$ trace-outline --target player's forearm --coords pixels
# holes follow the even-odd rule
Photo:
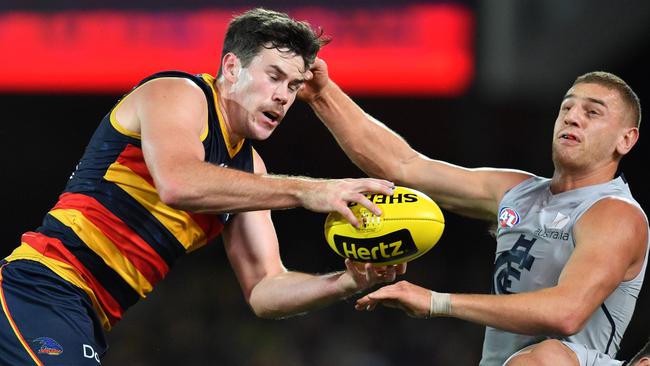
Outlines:
[[[259,175],[226,168],[218,167],[202,162],[197,162],[192,166],[182,167],[171,175],[160,180],[157,184],[158,191],[163,202],[173,207],[195,212],[205,212],[216,213],[289,208],[300,206],[302,196],[318,189],[318,180],[296,177],[283,177],[268,175]]]
[[[344,272],[333,273],[319,276],[296,272],[287,272],[280,275],[262,280],[252,290],[249,302],[256,315],[263,318],[283,318],[300,314],[326,306],[353,294],[355,289],[342,287],[339,279]]]
[[[383,124],[367,114],[334,83],[330,82],[310,104],[316,114],[330,130],[344,151],[352,161],[369,175],[384,178],[395,181],[399,181],[403,162],[416,157],[417,153],[399,136],[387,128]]]
[[[535,292],[507,295],[485,295],[451,294],[451,316],[468,321],[515,333],[524,334],[570,335],[576,333],[588,318],[580,304],[576,304],[573,300],[553,294],[551,288]]]

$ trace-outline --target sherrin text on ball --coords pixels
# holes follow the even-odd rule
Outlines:
[[[366,196],[382,210],[382,216],[377,216],[361,205],[355,203],[351,204],[350,208],[360,222],[360,227],[356,228],[337,212],[333,212],[328,215],[324,226],[326,239],[331,248],[340,256],[362,262],[368,262],[378,265],[387,265],[408,262],[422,255],[431,249],[439,241],[444,229],[444,218],[442,212],[436,203],[426,195],[416,190],[397,186],[392,196],[376,194]]]

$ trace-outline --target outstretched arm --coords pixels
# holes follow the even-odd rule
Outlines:
[[[637,276],[641,269],[647,252],[648,230],[645,218],[639,209],[623,201],[615,199],[606,199],[597,203],[582,216],[575,229],[576,248],[563,270],[556,286],[530,292],[506,295],[439,294],[404,281],[384,287],[358,300],[357,310],[373,310],[378,304],[402,309],[414,317],[449,316],[521,334],[545,334],[570,335],[579,331],[597,309],[622,281],[628,281]],[[617,217],[614,223],[608,220],[604,225],[603,218]]]
[[[324,212],[338,211],[355,225],[357,221],[346,205],[350,202],[358,202],[378,214],[379,209],[364,196],[364,191],[391,195],[393,183],[384,180],[370,179],[324,180],[299,177],[288,177],[249,173],[222,167],[204,161],[204,148],[200,137],[206,133],[208,114],[205,96],[198,86],[188,80],[180,78],[162,78],[152,80],[138,88],[117,107],[115,124],[135,135],[140,135],[143,154],[161,200],[167,205],[188,211],[209,213],[238,212],[251,210],[288,208],[301,206],[313,211]]]
[[[499,169],[468,169],[444,162],[428,158],[414,150],[404,139],[385,125],[366,113],[353,101],[328,77],[326,63],[318,58],[311,70],[312,76],[299,93],[299,97],[310,105],[317,115],[330,130],[342,148],[354,163],[371,176],[388,179],[400,185],[411,187],[426,193],[445,209],[473,217],[491,219],[496,216],[499,202],[504,192],[532,175],[518,171]]]
[[[223,235],[227,255],[236,274],[247,302],[258,316],[268,318],[280,318],[295,315],[319,308],[352,295],[378,283],[393,281],[397,275],[405,273],[406,265],[381,267],[375,267],[369,264],[356,263],[346,260],[346,270],[328,274],[318,275],[289,271],[283,266],[280,256],[277,236],[271,218],[270,211],[254,211],[237,214],[224,230]]]

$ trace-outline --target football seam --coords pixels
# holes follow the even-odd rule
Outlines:
[[[418,219],[408,218],[404,218],[402,219],[386,219],[382,220],[385,222],[388,221],[392,222],[393,221],[425,221],[438,223],[444,225],[445,225],[445,221],[443,219],[443,221],[432,219]],[[332,227],[346,225],[350,225],[349,222],[345,221],[347,222],[343,222],[328,224],[324,226],[328,227]]]
[[[432,219],[422,218],[384,218],[381,220],[386,221],[403,221],[407,220],[414,221],[431,221],[440,223],[444,223],[444,221],[441,221],[436,219],[430,218]],[[347,221],[346,222],[342,222],[339,224],[349,224]]]
[[[439,220],[431,218],[385,218],[382,220],[387,221],[400,221],[405,220],[424,221],[434,221],[439,222]]]

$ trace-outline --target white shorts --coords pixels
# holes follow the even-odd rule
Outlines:
[[[610,356],[588,348],[583,345],[560,340],[565,345],[571,349],[576,355],[579,361],[579,366],[621,366],[625,362],[612,359]],[[510,356],[504,363],[505,366],[513,357],[530,347],[526,347]]]
[[[613,359],[610,356],[588,348],[581,344],[578,344],[565,341],[560,341],[572,350],[577,355],[579,362],[580,366],[618,366],[623,365],[624,362]]]

